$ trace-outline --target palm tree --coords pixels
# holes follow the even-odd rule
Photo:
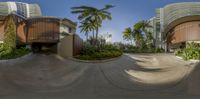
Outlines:
[[[93,25],[88,22],[81,22],[81,25],[78,27],[82,29],[81,30],[80,32],[84,32],[86,37],[86,41],[88,41],[89,33],[89,32],[93,31],[93,27],[94,29]]]
[[[86,41],[88,41],[89,37],[88,39],[89,35],[89,33],[92,32],[92,38],[94,39],[90,39],[94,41],[91,43],[90,44],[94,45],[95,43],[95,38],[94,40],[95,36],[94,38],[94,32],[96,28],[96,27],[101,26],[101,25],[97,23],[96,24],[94,20],[88,20],[90,21],[79,22],[82,24],[78,27],[82,29],[81,30],[80,32],[84,32],[86,37]]]
[[[135,27],[135,29],[139,30],[144,33],[147,41],[151,41],[153,38],[151,33],[147,31],[147,28],[152,28],[152,27],[149,23],[149,21],[143,20],[141,21],[140,21],[137,23],[136,23],[134,27]]]
[[[140,30],[134,29],[133,32],[133,34],[132,34],[135,41],[136,46],[138,47],[142,47],[142,46],[144,39],[144,38]]]
[[[144,34],[143,38],[143,42],[150,47],[152,46],[153,41],[153,37],[151,32],[147,31],[147,28],[152,28],[152,27],[149,23],[149,21],[143,20],[138,22],[134,25],[135,30],[139,31],[143,36]]]
[[[133,39],[133,34],[132,36],[133,32],[132,29],[129,27],[125,29],[122,34],[123,34],[123,39],[129,41],[131,41],[132,44],[133,42],[132,43]]]
[[[95,38],[95,30],[100,27],[102,26],[102,24],[97,22],[94,20],[89,20],[89,21],[91,25],[92,27],[93,25],[92,33],[93,33],[92,37]]]
[[[153,37],[151,32],[147,31],[147,28],[152,28],[152,27],[149,23],[149,21],[144,21],[146,20],[142,21],[141,22],[141,28],[144,33],[145,33],[146,41],[145,39],[146,45],[149,47],[147,48],[151,48],[153,43]]]
[[[115,7],[111,5],[105,5],[105,7],[101,9],[100,9],[93,7],[86,6],[72,7],[71,10],[72,8],[72,13],[75,14],[79,14],[78,18],[80,21],[84,21],[86,22],[92,20],[93,20],[93,23],[91,24],[95,24],[94,28],[95,26],[96,36],[96,40],[97,42],[99,29],[101,26],[103,21],[106,20],[111,20],[112,18],[111,13],[106,10],[110,10],[108,9]]]
[[[133,27],[133,29],[129,28],[126,28],[124,32],[123,33],[123,37],[125,40],[129,40],[134,39],[135,43],[137,47],[143,48],[147,45],[145,44],[150,45],[152,45],[152,39],[153,41],[152,33],[146,30],[147,28],[151,28],[152,26],[149,25],[149,21],[140,21],[136,23]]]
[[[136,45],[137,47],[141,47],[144,45],[142,45],[144,41],[144,34],[143,36],[142,31],[141,27],[142,29],[142,24],[140,22],[136,23],[133,27],[133,36],[135,40]]]

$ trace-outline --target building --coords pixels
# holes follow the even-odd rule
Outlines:
[[[68,19],[64,18],[60,18],[49,16],[42,16],[42,14],[39,5],[35,4],[30,4],[18,2],[0,2],[0,42],[3,43],[6,24],[7,18],[8,15],[12,15],[13,18],[16,26],[16,40],[17,46],[30,45],[33,51],[38,51],[45,48],[46,49],[48,48],[64,57],[71,57],[78,54],[82,45],[82,40],[79,36],[75,34],[77,24],[74,22]]]
[[[156,17],[154,17],[150,19],[149,22],[150,27],[146,28],[147,31],[151,32],[154,39],[153,40],[153,45],[157,48],[161,48],[161,36],[159,32],[158,33],[159,29],[158,22]]]
[[[20,23],[20,22],[25,20],[26,18],[33,17],[42,16],[41,10],[38,4],[30,4],[19,2],[0,2],[0,43],[3,43],[4,35],[3,37],[4,33],[4,29],[5,25],[6,17],[11,14],[15,15],[15,21],[19,21],[16,23]]]
[[[166,5],[166,6],[162,8],[156,9],[156,15],[154,18],[150,19],[150,23],[153,27],[154,28],[148,31],[151,31],[154,35],[155,43],[155,46],[163,48],[167,51],[170,51],[179,48],[183,48],[187,42],[200,42],[200,2],[184,2],[182,3],[177,3]]]
[[[42,16],[41,10],[38,4],[30,4],[19,2],[0,2],[0,14],[1,16],[5,16],[11,14],[16,14],[22,17],[29,18],[29,17]]]

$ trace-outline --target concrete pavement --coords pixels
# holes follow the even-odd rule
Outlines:
[[[60,56],[52,55],[34,54],[26,57],[22,59],[9,61],[10,62],[0,62],[0,98],[9,99],[7,98],[20,99],[85,99],[149,99],[153,98],[158,99],[170,99],[168,98],[176,99],[180,98],[183,99],[193,99],[199,98],[200,90],[199,84],[200,80],[200,73],[197,64],[183,61],[178,59],[174,56],[169,54],[125,54],[121,57],[115,60],[107,62],[99,63],[89,63],[77,62],[59,57]]]

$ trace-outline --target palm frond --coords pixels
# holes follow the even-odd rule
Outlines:
[[[97,9],[95,7],[85,6],[79,6],[77,7],[71,7],[72,10],[81,9],[85,10],[92,9]]]
[[[70,12],[73,14],[79,14],[85,12],[84,10],[75,10]]]
[[[109,10],[111,8],[116,7],[112,5],[105,5],[105,7],[99,10],[104,11]]]

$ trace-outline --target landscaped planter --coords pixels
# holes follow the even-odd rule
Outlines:
[[[196,63],[200,62],[200,60],[194,59],[188,59],[190,60],[186,60],[194,63]],[[181,57],[180,56],[176,56],[177,58],[182,60],[187,61],[185,60]]]
[[[99,63],[112,61],[116,60],[122,56],[123,55],[116,57],[107,59],[95,60],[83,60],[75,58],[68,58],[71,60],[79,62],[90,63]]]

